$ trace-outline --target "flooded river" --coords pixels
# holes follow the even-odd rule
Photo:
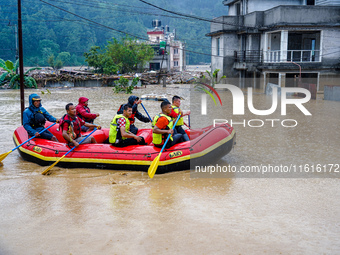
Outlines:
[[[234,173],[228,177],[211,174],[199,174],[186,171],[157,175],[151,180],[145,172],[86,169],[69,169],[54,167],[50,176],[44,176],[39,173],[45,168],[23,160],[15,150],[3,160],[4,166],[0,167],[0,255],[37,254],[274,254],[340,254],[340,193],[339,172],[328,172],[324,175],[309,172],[303,175],[272,175],[267,177]],[[340,102],[325,101],[320,98],[308,102],[305,107],[313,114],[309,118],[292,106],[287,108],[287,116],[283,117],[279,110],[270,117],[277,119],[295,119],[299,124],[294,128],[286,128],[279,125],[273,128],[266,123],[261,129],[238,124],[234,126],[237,134],[237,146],[217,164],[236,167],[266,164],[290,166],[295,165],[340,164]],[[91,112],[101,114],[96,123],[107,128],[121,103],[125,103],[129,95],[113,93],[112,88],[53,88],[50,93],[41,94],[43,106],[54,116],[59,118],[65,113],[64,106],[70,102],[76,103],[80,96],[88,97]],[[0,90],[0,153],[5,153],[14,148],[12,137],[14,131],[20,124],[20,91]],[[182,109],[199,108],[199,100],[190,99],[189,86],[171,85],[166,88],[151,86],[133,91],[138,96],[155,92],[166,95],[170,99],[175,94],[183,96]],[[232,108],[217,108],[216,112],[209,110],[209,118],[220,118],[220,112],[229,109],[223,115],[225,119],[241,122],[245,119],[266,119],[266,117],[256,117],[247,110],[244,116],[232,117]],[[271,97],[258,92],[253,96],[254,105],[269,109]],[[160,102],[145,100],[144,105],[152,117],[159,112]],[[203,117],[192,118],[193,127],[210,122]],[[230,94],[222,91],[220,95],[223,102],[231,102]],[[136,126],[147,128],[151,125],[137,121]],[[25,95],[26,103],[29,94],[41,90],[27,90]],[[139,106],[139,111],[144,114],[143,108]],[[208,110],[216,106],[209,105]]]

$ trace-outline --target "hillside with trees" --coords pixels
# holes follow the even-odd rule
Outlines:
[[[121,0],[72,0],[22,0],[22,13],[24,56],[25,66],[71,65],[85,65],[84,53],[89,52],[92,46],[106,47],[113,37],[119,40],[126,37],[147,40],[147,29],[151,29],[152,20],[156,19],[161,20],[162,24],[170,26],[170,31],[176,29],[177,39],[186,42],[188,64],[197,64],[201,62],[210,62],[211,47],[209,38],[204,35],[209,32],[210,22],[182,16],[177,13],[192,15],[209,19],[227,14],[227,9],[223,5],[221,0],[175,0],[171,1],[159,0],[151,0],[147,2],[176,13],[166,12],[138,0],[125,1]],[[16,52],[15,33],[17,22],[17,0],[0,0],[0,8],[1,20],[0,33],[1,37],[0,44],[0,58],[7,60],[15,61]]]

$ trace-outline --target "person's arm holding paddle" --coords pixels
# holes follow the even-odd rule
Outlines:
[[[167,130],[163,129],[164,130],[160,129],[156,124],[153,131],[153,132],[157,134],[171,134],[171,136],[174,132],[174,130],[172,129]]]
[[[66,143],[73,143],[74,146],[77,147],[79,146],[79,143],[74,140],[73,139],[67,132],[66,130],[63,130],[62,134],[64,139],[68,142]]]

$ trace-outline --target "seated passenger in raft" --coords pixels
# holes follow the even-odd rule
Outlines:
[[[130,132],[136,135],[138,131],[138,128],[134,125],[135,121],[135,118],[145,123],[151,122],[149,121],[151,120],[147,117],[141,114],[138,110],[138,104],[142,103],[141,102],[141,101],[139,98],[139,97],[133,95],[128,98],[128,103],[126,104],[130,104],[132,108],[132,113],[130,117],[129,116],[130,126]],[[122,104],[117,112],[117,114],[123,114],[123,108],[122,108],[124,104],[123,105]]]
[[[167,101],[163,101],[161,104],[162,113],[159,114],[155,116],[153,122],[152,121],[153,131],[153,144],[157,147],[162,147],[168,136],[170,134],[172,135],[166,145],[165,148],[169,148],[176,144],[180,142],[182,142],[182,137],[183,135],[179,133],[175,134],[174,135],[174,131],[172,128],[174,123],[172,118],[169,116],[172,110],[171,102]]]
[[[184,114],[180,108],[181,102],[181,97],[177,96],[174,96],[172,99],[172,111],[170,116],[173,117],[173,121],[176,121],[178,114],[181,114],[181,116],[176,125],[175,129],[175,133],[181,133],[183,136],[183,141],[188,141],[190,140],[188,136],[182,126],[185,125],[188,127],[188,125],[184,122],[183,117],[184,116],[190,115],[190,111],[189,111]]]
[[[91,113],[89,106],[88,108],[88,103],[89,99],[85,97],[80,97],[78,100],[78,104],[76,107],[76,113],[78,117],[88,123],[93,124],[94,120],[101,115],[98,113],[95,114]],[[82,131],[84,132],[94,129],[84,126],[82,126]]]
[[[129,118],[131,117],[132,113],[132,106],[128,104],[126,104],[121,107],[123,110],[123,114],[117,114],[113,119],[111,122],[109,134],[109,143],[110,143],[115,146],[119,147],[123,147],[131,145],[146,145],[144,138],[136,135],[131,132],[130,131],[130,123]]]
[[[51,122],[59,122],[59,120],[54,117],[47,112],[45,108],[42,107],[41,100],[40,96],[36,94],[31,94],[29,97],[29,107],[24,110],[23,115],[23,125],[29,136],[36,136],[36,137],[54,141],[58,142],[57,138],[48,130],[44,131],[43,133],[39,134],[45,127],[46,119]]]
[[[101,129],[101,127],[93,124],[87,123],[81,119],[76,116],[76,110],[75,106],[71,103],[68,103],[65,108],[67,112],[61,119],[60,122],[60,130],[62,130],[62,134],[64,138],[68,143],[69,146],[79,146],[79,142],[83,139],[86,137],[81,135],[81,127],[84,126],[91,128],[96,128]],[[82,143],[82,144],[93,143],[97,143],[94,137],[90,136],[89,135]]]

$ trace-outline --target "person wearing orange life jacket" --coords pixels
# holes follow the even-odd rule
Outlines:
[[[190,115],[190,111],[188,111],[185,113],[180,109],[181,101],[181,97],[175,95],[172,99],[172,111],[170,115],[175,121],[179,113],[180,115],[181,113],[181,117],[178,121],[175,128],[175,133],[181,133],[183,136],[182,140],[183,139],[184,141],[188,141],[190,140],[188,136],[184,130],[182,126],[184,125],[189,126],[184,122],[183,117],[184,116]]]
[[[169,148],[177,143],[178,143],[182,141],[182,134],[178,133],[174,135],[174,131],[172,128],[174,123],[172,118],[168,115],[171,113],[172,109],[171,104],[168,100],[161,102],[161,106],[162,112],[154,117],[154,119],[152,123],[153,129],[153,144],[157,147],[161,148],[166,140],[169,134],[171,134],[172,135],[169,140],[165,147],[165,148]]]
[[[98,127],[96,128],[101,129],[101,127],[93,124],[87,123],[83,120],[77,117],[76,114],[76,110],[75,106],[71,103],[68,103],[65,108],[67,112],[61,119],[60,122],[60,130],[62,130],[62,134],[64,139],[67,141],[69,146],[79,146],[79,142],[86,136],[81,136],[81,127],[84,126],[91,128]],[[97,143],[94,137],[90,136],[89,135],[82,143],[82,144],[91,143]]]
[[[89,99],[85,97],[80,97],[78,100],[78,104],[76,107],[76,112],[77,116],[83,120],[88,123],[93,124],[94,120],[95,119],[101,115],[98,113],[95,114],[91,113],[89,106],[88,108],[88,103]],[[82,126],[82,131],[85,132],[92,129],[94,128],[89,128],[85,126]]]
[[[135,118],[145,123],[151,122],[150,121],[150,119],[141,114],[138,110],[138,105],[139,103],[140,105],[141,101],[139,98],[139,97],[133,95],[128,98],[128,104],[132,106],[132,113],[130,118],[129,116],[130,124],[130,132],[136,135],[138,131],[138,128],[134,125],[135,121]],[[123,105],[125,104],[122,104],[117,112],[117,114],[123,114]]]
[[[132,111],[132,106],[128,104],[126,104],[122,107],[123,109],[123,114],[117,114],[113,119],[111,122],[109,134],[109,138],[103,143],[109,143],[117,147],[125,147],[131,145],[146,145],[144,138],[140,136],[138,136],[130,132],[130,123],[129,118],[131,117]]]

